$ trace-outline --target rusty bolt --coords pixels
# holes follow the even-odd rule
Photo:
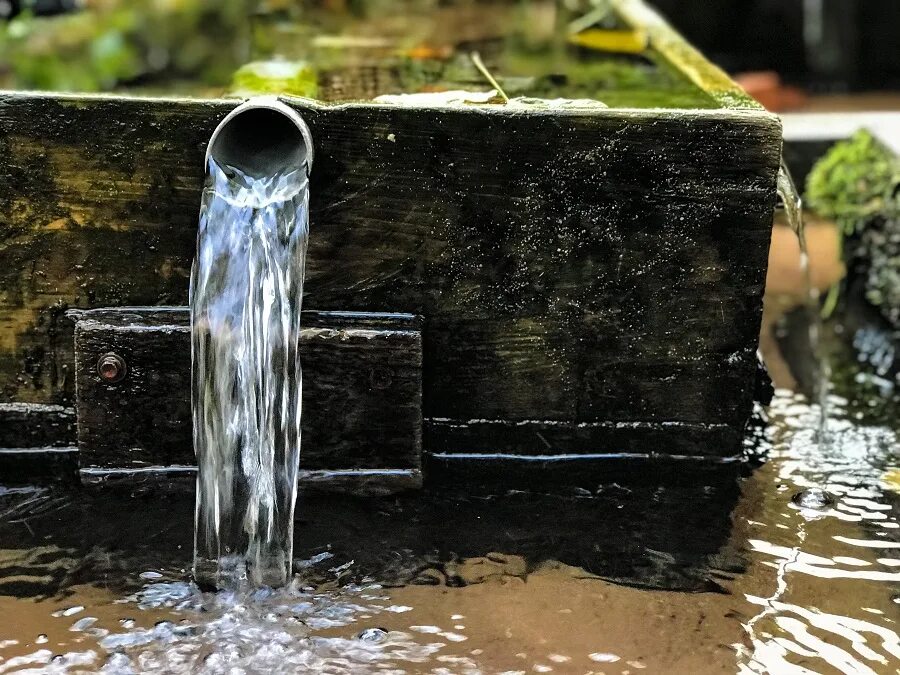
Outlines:
[[[126,363],[122,357],[112,352],[110,352],[100,357],[97,364],[97,371],[101,379],[105,382],[110,384],[119,382],[125,377],[127,370]]]

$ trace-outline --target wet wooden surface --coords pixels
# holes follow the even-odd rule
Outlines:
[[[76,419],[74,408],[58,405],[11,403],[0,403],[0,448],[58,447],[72,445],[75,439]]]
[[[402,311],[424,316],[424,414],[426,419],[536,421],[567,424],[630,423],[637,443],[646,424],[724,425],[738,432],[749,417],[781,131],[776,118],[757,111],[517,111],[499,106],[434,109],[381,105],[322,106],[294,101],[311,128],[317,151],[311,186],[311,232],[304,307],[361,311]],[[194,249],[205,143],[216,124],[236,103],[0,94],[0,394],[2,400],[65,403],[74,395],[72,328],[62,315],[67,307],[185,304]],[[467,451],[467,433],[454,440],[452,429],[441,445],[449,451]],[[715,443],[717,453],[734,454],[735,443]]]
[[[422,390],[421,320],[411,315],[366,315],[307,311],[302,313],[301,354],[303,374],[302,452],[300,462],[302,470],[377,469],[421,469]],[[190,327],[188,309],[130,308],[123,311],[105,310],[77,313],[76,360],[78,439],[82,466],[126,468],[194,464],[190,397],[191,385]],[[103,381],[96,370],[99,357],[112,352],[123,358],[127,368],[124,378],[114,384]]]

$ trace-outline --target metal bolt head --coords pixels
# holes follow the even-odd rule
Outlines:
[[[382,366],[377,366],[370,371],[370,384],[372,388],[380,390],[387,389],[391,385],[393,377],[390,369]]]
[[[112,351],[100,357],[97,364],[97,370],[98,374],[103,381],[110,384],[120,382],[125,376],[127,372],[127,367],[123,358]]]

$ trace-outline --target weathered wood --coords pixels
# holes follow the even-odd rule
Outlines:
[[[779,120],[763,111],[638,0],[618,0],[613,4],[623,22],[646,30],[655,59],[708,93],[717,109],[694,110],[486,105],[457,106],[368,104],[329,105],[289,99],[312,129],[316,156],[311,185],[311,231],[304,307],[356,311],[400,311],[424,316],[424,413],[430,442],[444,454],[495,444],[494,451],[535,452],[542,436],[554,452],[609,453],[627,451],[735,455],[753,403],[758,331],[781,143]],[[0,95],[0,400],[66,403],[73,395],[71,328],[61,317],[66,307],[186,304],[190,264],[194,254],[203,151],[214,126],[237,102],[32,94]],[[516,433],[492,433],[500,423],[518,424]]]
[[[24,447],[0,448],[0,484],[6,485],[21,483],[31,484],[49,482],[58,482],[75,483],[78,479],[78,451],[76,447]]]
[[[729,480],[736,481],[742,470],[740,458],[723,458],[647,453],[631,453],[540,455],[438,453],[426,455],[425,462],[426,485],[430,488],[465,486],[469,493],[495,494],[511,488],[540,492],[556,492],[566,488],[593,491],[610,484],[656,486],[723,484]]]
[[[602,454],[694,456],[716,457],[721,455],[720,446],[732,447],[740,442],[741,432],[725,424],[715,425],[672,422],[666,423],[630,422],[574,423],[567,422],[480,420],[459,421],[433,418],[426,421],[424,445],[429,454],[453,453],[462,450],[466,454],[493,455],[501,446],[507,454],[534,457],[568,454],[591,456]]]
[[[75,482],[78,474],[78,450],[74,447],[76,434],[76,417],[74,408],[57,405],[14,403],[0,403],[0,484],[29,483],[52,481]]]
[[[68,446],[74,444],[75,438],[76,418],[74,408],[57,405],[10,403],[0,403],[0,448],[23,448]]]
[[[323,106],[293,101],[311,126],[316,145],[306,306],[371,311],[400,310],[425,316],[425,414],[426,418],[725,424],[739,431],[750,413],[757,338],[780,145],[778,121],[767,114],[747,111],[672,112],[590,111],[517,112],[503,108],[429,109],[371,105]],[[0,196],[0,346],[0,370],[6,399],[53,401],[71,395],[71,352],[58,307],[186,302],[188,272],[193,254],[204,144],[215,124],[234,103],[26,95],[0,96],[0,170],[6,185]],[[731,445],[719,448],[724,455],[738,451]]]
[[[307,470],[390,469],[419,470],[421,463],[422,393],[421,384],[421,321],[406,314],[368,314],[306,311],[302,313],[301,360],[304,371],[301,468]],[[186,308],[125,308],[76,312],[76,364],[78,435],[82,466],[123,467],[146,465],[184,465],[195,463],[192,445],[189,314]],[[108,384],[97,373],[97,361],[110,351],[122,357],[127,367],[125,378]]]

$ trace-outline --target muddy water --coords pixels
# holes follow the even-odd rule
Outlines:
[[[592,494],[407,497],[375,500],[306,496],[300,504],[294,585],[282,591],[248,596],[201,594],[190,584],[192,489],[184,484],[132,483],[71,491],[30,489],[0,491],[0,672],[40,672],[581,673],[891,673],[900,672],[900,507],[896,399],[887,387],[873,398],[852,374],[831,392],[828,446],[817,442],[818,410],[803,397],[803,365],[778,319],[802,302],[788,231],[777,229],[762,343],[779,390],[747,447],[755,461],[742,479],[666,489],[608,486]],[[813,221],[807,230],[814,282],[824,289],[840,274],[833,230]],[[837,374],[858,368],[844,355]]]

